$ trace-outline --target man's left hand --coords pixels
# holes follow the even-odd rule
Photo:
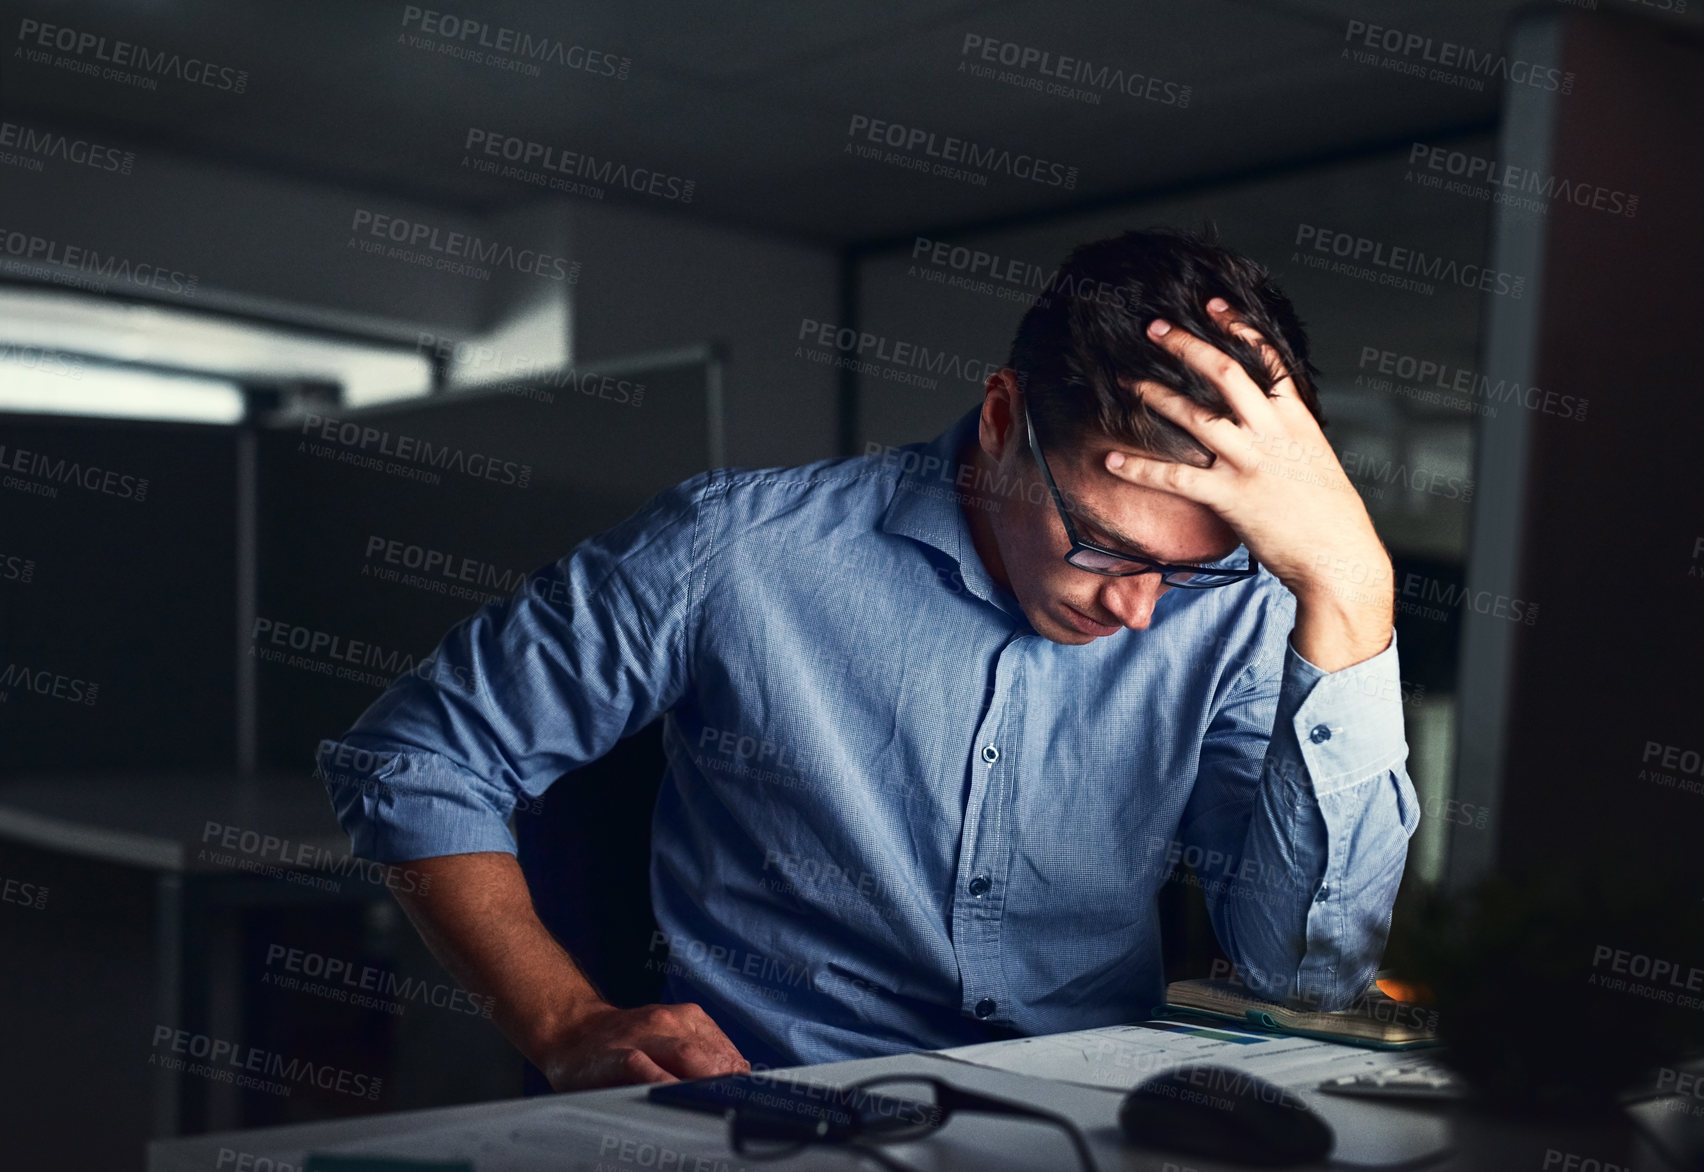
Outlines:
[[[1323,670],[1335,671],[1374,656],[1389,646],[1394,607],[1392,565],[1360,497],[1271,346],[1217,297],[1206,304],[1214,320],[1260,350],[1279,380],[1269,398],[1235,359],[1192,335],[1158,320],[1150,325],[1149,337],[1188,363],[1220,389],[1235,417],[1218,418],[1173,389],[1146,380],[1131,387],[1151,409],[1186,430],[1216,457],[1210,468],[1155,459],[1129,450],[1115,450],[1107,456],[1107,471],[1129,483],[1178,495],[1214,510],[1235,532],[1254,558],[1282,581],[1298,600],[1297,619],[1291,638],[1297,652]]]

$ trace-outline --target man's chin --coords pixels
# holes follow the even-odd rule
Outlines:
[[[1060,617],[1051,612],[1043,612],[1043,623],[1037,624],[1032,617],[1031,624],[1037,632],[1049,641],[1065,645],[1086,645],[1104,636],[1089,632],[1072,625],[1067,617]]]
[[[1082,637],[1087,641],[1116,634],[1123,629],[1120,625],[1098,623],[1086,614],[1067,604],[1060,602],[1060,610],[1064,626],[1073,633]]]

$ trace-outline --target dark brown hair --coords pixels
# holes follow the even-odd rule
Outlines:
[[[1215,346],[1238,362],[1266,394],[1288,372],[1309,410],[1324,425],[1313,380],[1318,373],[1308,360],[1308,340],[1292,305],[1262,265],[1219,244],[1215,235],[1156,228],[1081,245],[1065,262],[1046,293],[1024,314],[1006,361],[1017,374],[1043,445],[1079,443],[1093,435],[1110,436],[1159,459],[1205,466],[1212,455],[1181,428],[1149,409],[1119,382],[1154,381],[1178,391],[1220,418],[1234,415],[1224,397],[1209,380],[1146,335],[1148,325],[1157,317]],[[1235,312],[1271,343],[1285,369],[1271,373],[1254,347],[1219,327],[1204,306],[1214,296],[1223,297]]]

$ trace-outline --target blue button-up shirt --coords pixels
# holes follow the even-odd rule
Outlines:
[[[712,471],[677,486],[450,631],[430,672],[403,675],[320,760],[356,854],[388,862],[475,851],[514,851],[506,821],[516,806],[660,716],[669,762],[653,824],[652,886],[668,1000],[698,1001],[754,1064],[810,1063],[1140,1020],[1164,999],[1155,892],[1180,861],[1193,867],[1222,945],[1256,989],[1333,1008],[1362,992],[1378,964],[1418,807],[1405,763],[1397,648],[1328,675],[1288,647],[1296,601],[1269,573],[1215,590],[1170,590],[1157,601],[1150,626],[1070,647],[1041,638],[980,562],[959,500],[972,475],[955,457],[977,421],[974,411],[932,443],[787,469]],[[367,785],[349,786],[350,762],[371,761]]]

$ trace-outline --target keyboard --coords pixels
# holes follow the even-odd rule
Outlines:
[[[1349,1096],[1438,1100],[1464,1098],[1468,1090],[1465,1081],[1445,1068],[1429,1062],[1417,1061],[1376,1073],[1346,1076],[1321,1082],[1317,1089],[1324,1092]]]

